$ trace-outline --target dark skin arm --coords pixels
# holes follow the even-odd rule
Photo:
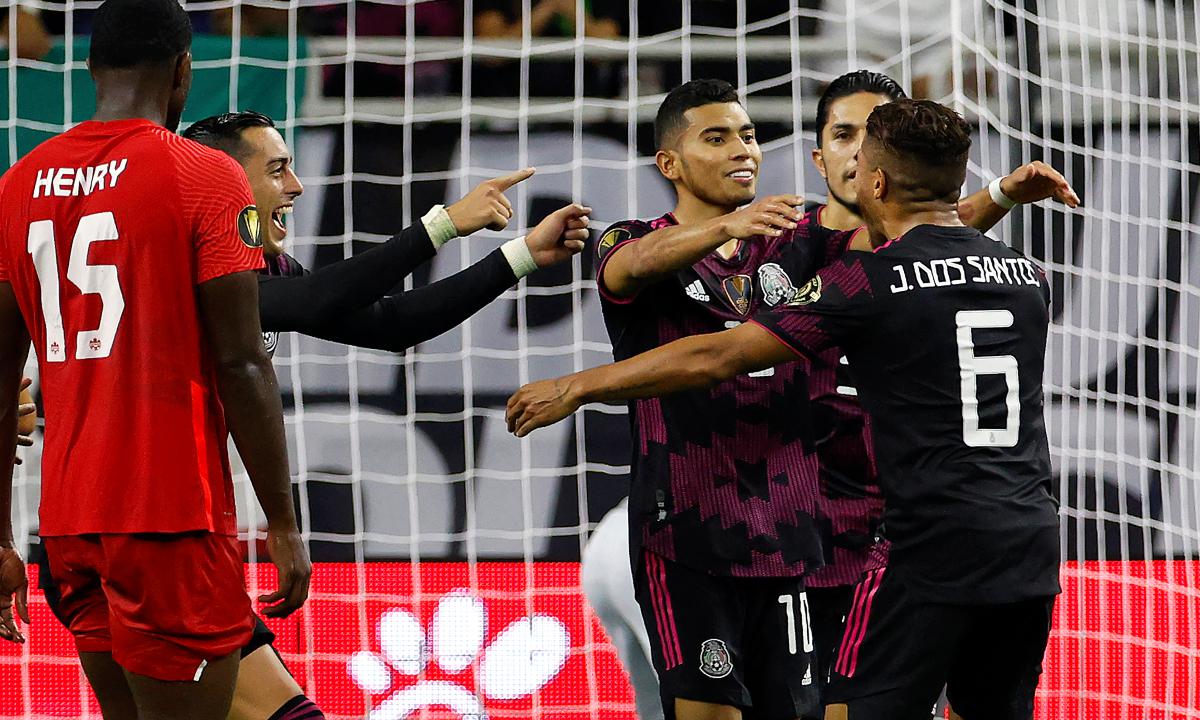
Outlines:
[[[803,205],[803,198],[793,195],[781,195],[767,198],[736,211],[709,221],[691,225],[677,225],[653,231],[616,251],[605,262],[602,279],[607,290],[620,297],[632,297],[645,287],[683,268],[691,266],[731,239],[746,239],[761,235],[776,237],[794,228],[804,214],[797,208]]]
[[[17,438],[17,406],[12,403],[0,403],[0,506],[0,638],[14,642],[23,643],[24,637],[15,624],[12,612],[14,597],[18,616],[26,625],[30,622],[27,604],[27,581],[23,562],[15,547],[11,517],[11,501],[12,479]],[[0,285],[0,392],[7,393],[7,397],[16,397],[19,391],[30,340],[11,285],[3,281]]]
[[[199,285],[198,295],[205,334],[213,353],[218,389],[227,424],[268,522],[268,549],[279,574],[279,590],[258,599],[270,605],[263,612],[270,617],[284,617],[302,606],[307,597],[312,568],[307,551],[299,532],[293,505],[280,395],[274,371],[264,346],[258,314],[258,273],[246,271],[215,278]]]
[[[622,361],[554,379],[527,384],[509,399],[506,415],[509,430],[521,438],[536,429],[562,420],[586,403],[616,401],[663,396],[682,391],[709,388],[738,375],[760,370],[797,359],[793,351],[756,323],[745,323],[727,331],[683,338]]]

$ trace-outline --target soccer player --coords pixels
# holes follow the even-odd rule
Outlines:
[[[878,522],[878,500],[871,497],[873,466],[866,426],[855,399],[837,393],[839,352],[833,348],[815,362],[776,369],[766,376],[740,377],[709,392],[630,404],[636,447],[630,508],[633,573],[646,551],[672,558],[676,547],[685,546],[668,569],[680,564],[719,576],[732,571],[723,559],[704,557],[715,549],[764,562],[763,550],[776,541],[766,536],[781,526],[768,520],[758,537],[731,538],[751,526],[729,519],[738,508],[771,509],[780,517],[816,511],[795,528],[782,524],[780,543],[788,545],[792,566],[766,572],[797,576],[824,564],[831,567],[815,577],[844,588],[829,594],[804,595],[803,609],[820,621],[806,637],[817,649],[816,682],[822,682],[851,596],[850,589],[868,562]],[[787,288],[779,266],[785,257],[809,279],[822,265],[844,252],[854,233],[832,231],[817,223],[818,209],[800,217],[792,208],[800,199],[782,195],[736,210],[753,198],[761,153],[754,139],[754,128],[730,84],[700,79],[677,88],[664,100],[656,120],[659,169],[677,187],[677,209],[652,222],[619,222],[603,234],[597,248],[602,262],[598,275],[605,317],[617,360],[684,335],[732,327],[750,316],[760,305],[777,305]],[[715,698],[709,705],[746,705],[719,701],[744,688],[718,687],[738,682],[708,677],[692,663],[673,663],[664,652],[658,669],[668,713],[675,697]],[[740,502],[724,502],[718,515],[708,472],[741,484]],[[964,210],[988,227],[1004,214],[975,209],[993,202],[987,190],[964,201]],[[1046,197],[1058,184],[1045,181],[1049,168],[1021,181],[1019,189],[1034,200]],[[788,480],[805,489],[783,498],[763,477],[769,472],[771,481]],[[700,472],[688,477],[682,459],[694,444],[705,450],[694,454]],[[675,643],[656,634],[654,617],[646,610],[652,645]],[[696,619],[696,632],[711,640],[714,620]],[[681,506],[697,496],[707,503],[695,509]],[[872,107],[893,95],[870,93]],[[803,568],[793,562],[807,553],[811,567]],[[658,543],[640,547],[652,531]],[[839,117],[839,133],[845,136],[847,119]],[[802,683],[806,671],[787,674]],[[686,542],[677,526],[686,526]],[[754,466],[765,459],[768,470]]]
[[[190,85],[191,22],[175,0],[107,0],[96,13],[88,63],[98,92],[94,118],[37,147],[0,179],[0,391],[15,397],[31,335],[38,356],[46,423],[39,527],[62,598],[60,607],[80,653],[80,660],[106,717],[224,719],[229,709],[238,667],[238,650],[249,640],[253,624],[239,550],[226,439],[231,431],[268,520],[268,548],[281,577],[278,591],[262,598],[269,616],[286,616],[304,603],[312,570],[293,513],[279,392],[257,318],[257,271],[264,264],[252,197],[242,169],[228,157],[173,134]],[[24,568],[12,545],[10,502],[16,415],[6,406],[0,413],[1,465],[7,473],[0,496],[0,638],[24,641],[10,614],[13,594],[26,621]]]
[[[955,710],[965,718],[1030,718],[1058,584],[1058,517],[1050,486],[1050,462],[1042,412],[1042,374],[1049,314],[1049,287],[1043,272],[1019,253],[961,224],[957,200],[965,176],[970,128],[956,113],[934,102],[900,99],[871,111],[853,184],[873,252],[851,251],[801,286],[791,284],[780,303],[732,330],[681,339],[622,362],[522,388],[509,402],[509,425],[520,436],[567,415],[584,402],[684,395],[791,360],[816,358],[830,346],[843,348],[862,403],[871,416],[885,502],[885,533],[892,546],[887,568],[869,571],[858,585],[828,690],[828,719],[924,718],[944,684]]]
[[[822,361],[810,364],[810,411],[821,430],[817,450],[820,466],[820,510],[826,535],[826,565],[806,579],[822,680],[826,678],[853,598],[854,586],[863,573],[886,559],[886,546],[875,546],[872,541],[882,517],[882,499],[878,492],[870,428],[836,350]],[[826,182],[827,203],[809,208],[802,224],[807,236],[826,248],[825,260],[836,258],[847,248],[855,230],[865,224],[857,200],[855,184],[855,158],[864,137],[867,118],[876,106],[905,97],[904,91],[893,79],[873,71],[859,70],[837,77],[820,96],[816,110],[817,147],[811,152],[814,164]],[[1046,164],[1034,160],[958,203],[960,219],[984,232],[1000,221],[1014,205],[1052,198],[1074,208],[1080,201],[1064,178]],[[812,277],[807,269],[794,279],[802,283]],[[866,249],[866,235],[862,233],[860,249]]]
[[[268,268],[260,278],[260,313],[269,348],[273,351],[279,331],[294,331],[351,345],[400,352],[455,327],[531,272],[566,260],[583,249],[587,234],[589,208],[568,204],[547,217],[524,236],[509,241],[477,263],[452,276],[408,292],[388,295],[415,268],[430,259],[445,242],[486,228],[503,229],[512,217],[512,207],[503,192],[534,174],[530,168],[484,182],[450,207],[435,206],[419,221],[377,247],[310,273],[283,249],[288,229],[282,220],[304,189],[294,172],[292,154],[271,119],[260,113],[245,111],[206,118],[188,127],[182,135],[230,154],[244,166],[264,221],[264,250]]]
[[[384,295],[448,241],[487,228],[504,229],[513,211],[503,192],[534,173],[529,169],[484,182],[448,208],[436,207],[420,221],[376,248],[310,273],[283,248],[288,229],[282,220],[303,192],[288,146],[268,116],[246,110],[206,118],[188,127],[182,135],[229,154],[244,167],[264,224],[264,253],[268,267],[259,277],[259,310],[268,352],[274,352],[280,331],[293,331],[357,346],[400,351],[455,327],[532,271],[563,261],[584,249],[589,209],[573,204],[554,212],[524,236],[508,242],[471,267],[427,286],[394,295]],[[242,650],[242,660],[230,720],[308,720],[323,717],[286,669],[273,647],[274,634],[259,620],[253,638]]]

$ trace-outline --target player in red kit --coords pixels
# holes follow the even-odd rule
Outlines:
[[[173,135],[190,85],[191,22],[175,0],[107,0],[96,13],[89,64],[98,91],[95,117],[32,151],[0,179],[0,393],[16,394],[30,337],[40,362],[45,420],[40,531],[82,664],[106,717],[224,719],[237,675],[238,651],[250,636],[253,620],[244,584],[226,439],[231,432],[268,519],[269,548],[280,573],[280,589],[266,598],[268,615],[286,615],[304,603],[311,568],[293,512],[278,387],[263,344],[257,309],[257,272],[263,265],[258,219],[245,173],[230,157]],[[23,640],[10,615],[14,591],[23,611],[24,574],[13,546],[9,512],[12,441],[0,453],[0,466],[10,473],[0,486],[0,638]],[[15,437],[14,417],[7,407],[0,414],[0,437]]]

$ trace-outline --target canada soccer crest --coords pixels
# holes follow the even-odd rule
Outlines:
[[[732,670],[732,663],[731,656],[724,642],[719,639],[708,639],[703,642],[701,648],[700,669],[703,674],[711,678],[718,679],[729,675]]]

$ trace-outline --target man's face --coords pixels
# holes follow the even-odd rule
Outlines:
[[[252,190],[262,226],[264,252],[269,256],[277,256],[283,253],[283,241],[288,232],[282,217],[291,212],[294,200],[303,193],[303,186],[294,172],[293,159],[285,142],[277,130],[269,127],[253,127],[242,131],[242,140],[249,149],[242,162]]]
[[[756,139],[754,126],[743,107],[738,103],[714,103],[690,109],[683,114],[689,125],[680,133],[676,148],[678,179],[696,197],[710,204],[725,207],[735,207],[746,203],[754,198],[762,153]]]
[[[858,200],[858,208],[864,222],[873,233],[882,232],[881,218],[883,199],[877,196],[877,186],[883,173],[880,169],[877,155],[880,151],[878,144],[869,139],[862,143],[854,159],[858,170],[848,184]]]
[[[855,158],[863,141],[867,119],[874,108],[891,101],[887,96],[868,92],[860,92],[837,99],[830,104],[827,124],[822,130],[822,146],[812,152],[814,161],[818,169],[826,180],[829,194],[848,209],[857,212],[859,203],[854,179],[856,168]]]

